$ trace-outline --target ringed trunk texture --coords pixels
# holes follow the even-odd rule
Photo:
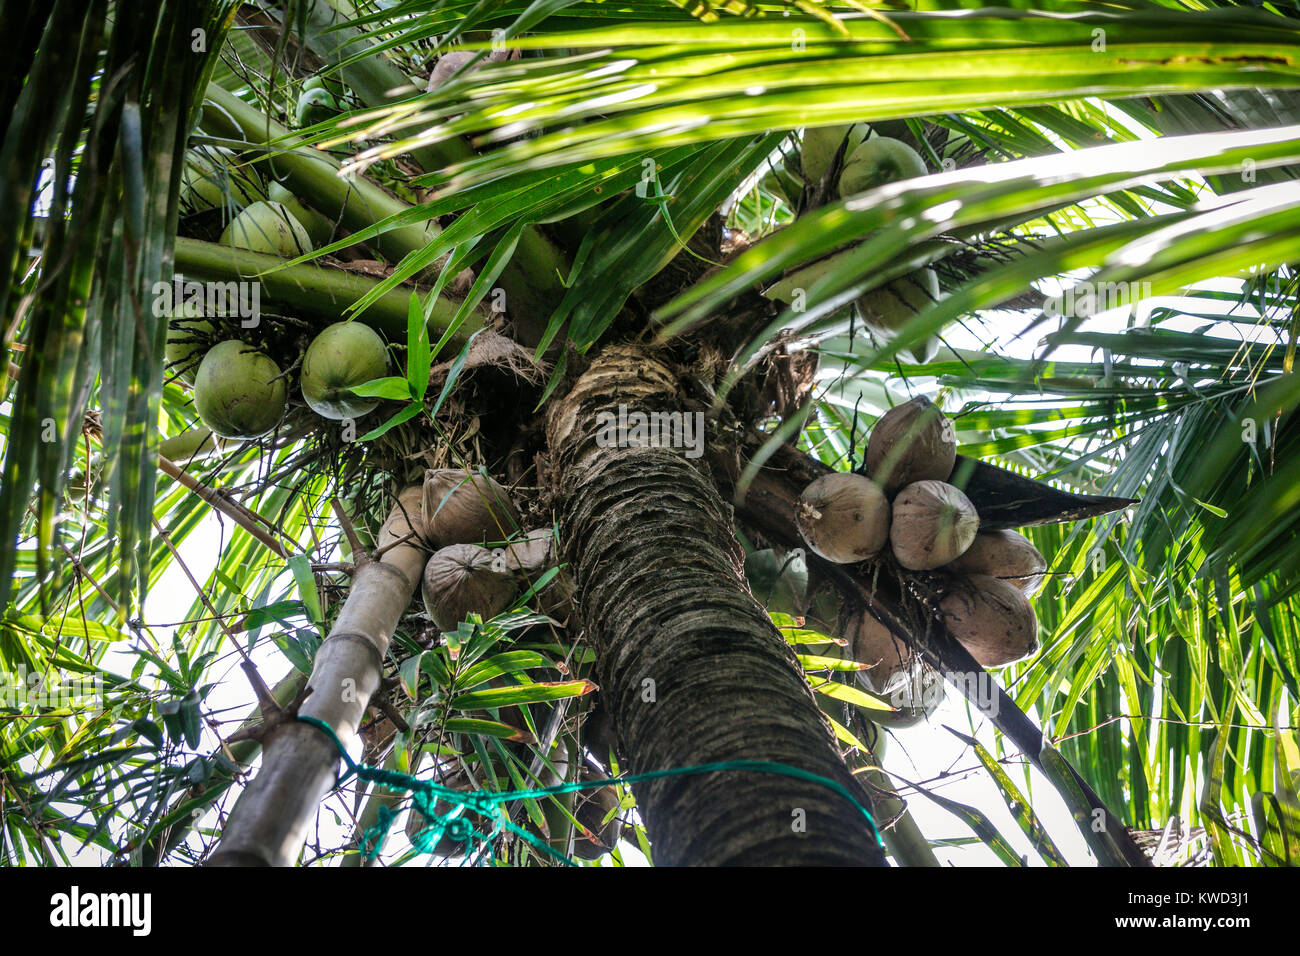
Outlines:
[[[566,555],[577,586],[575,601],[588,640],[595,649],[603,705],[609,708],[630,773],[641,773],[720,761],[755,760],[789,765],[840,782],[866,807],[871,804],[848,770],[792,652],[742,579],[743,553],[733,533],[733,514],[704,470],[680,448],[649,447],[632,436],[610,448],[598,413],[683,412],[676,377],[665,364],[636,346],[607,348],[549,415],[548,432]],[[659,779],[635,785],[639,810],[651,836],[656,865],[885,865],[884,855],[860,809],[824,785],[773,773],[721,771]]]
[[[394,545],[377,560],[359,561],[348,597],[330,633],[317,652],[309,682],[310,692],[298,712],[329,724],[346,747],[353,741],[370,699],[380,685],[382,662],[392,633],[411,600],[425,563],[425,552],[416,542]],[[289,866],[296,862],[323,798],[334,785],[340,757],[335,743],[319,728],[291,719],[273,728],[264,741],[261,769],[240,796],[223,831],[220,845],[208,862],[209,866]],[[404,490],[377,539],[380,549],[418,530],[422,489],[418,486]]]

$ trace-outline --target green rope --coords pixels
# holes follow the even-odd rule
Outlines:
[[[621,777],[571,782],[543,788],[500,792],[457,790],[404,773],[354,762],[330,724],[316,718],[300,715],[296,718],[324,732],[335,744],[347,768],[336,784],[338,788],[354,773],[359,780],[380,784],[394,790],[411,792],[411,804],[427,823],[411,840],[417,853],[429,853],[446,836],[462,844],[467,859],[478,849],[491,843],[504,830],[515,834],[535,848],[566,865],[577,866],[575,862],[509,819],[502,805],[516,800],[545,798],[615,784],[627,784],[684,775],[726,771],[743,771],[772,773],[812,782],[833,790],[854,805],[865,817],[879,846],[883,843],[871,813],[839,782],[796,767],[774,762],[747,760],[725,761],[642,773]],[[400,808],[379,807],[376,824],[362,832],[359,849],[364,858],[371,859],[379,854]],[[486,834],[475,827],[464,814],[470,810],[492,822]],[[434,807],[439,801],[452,805],[447,813],[438,813]]]

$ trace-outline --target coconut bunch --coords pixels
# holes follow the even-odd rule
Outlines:
[[[950,631],[982,666],[1000,666],[1032,655],[1037,649],[1037,621],[1029,599],[1040,587],[1047,563],[1026,537],[1010,530],[980,531],[980,518],[969,497],[948,481],[956,459],[956,436],[951,422],[929,399],[918,397],[885,413],[870,434],[862,473],[834,474],[817,479],[804,490],[796,507],[796,525],[813,553],[840,564],[877,558],[888,547],[895,563],[906,572],[938,572],[937,609]],[[875,693],[887,693],[919,673],[908,648],[869,614],[858,615],[849,623],[856,659],[869,664],[863,680]]]
[[[284,342],[259,341],[256,345],[238,338],[241,332],[233,323],[205,315],[202,309],[188,305],[175,309],[169,321],[166,356],[173,375],[193,388],[195,408],[204,424],[220,437],[243,439],[259,438],[280,423],[288,409],[289,387],[280,362],[291,368],[298,365],[300,345]],[[357,321],[331,324],[314,337],[301,357],[299,384],[302,400],[316,414],[331,420],[359,419],[377,406],[380,399],[354,395],[351,388],[384,376],[388,370],[387,347],[377,332]]]
[[[508,609],[519,595],[535,585],[541,576],[559,563],[553,529],[547,528],[516,533],[522,518],[505,488],[488,476],[460,469],[430,469],[426,471],[421,506],[424,542],[434,549],[423,575],[423,596],[427,614],[442,631],[453,630],[472,612],[488,619]],[[562,570],[541,593],[540,602],[544,612],[554,615],[565,613],[573,595],[572,583]]]
[[[873,135],[868,124],[858,124],[806,129],[800,155],[801,173],[817,198],[844,199],[891,183],[927,175],[929,171],[922,156],[908,144],[892,137]],[[900,277],[864,293],[855,300],[854,309],[862,324],[882,342],[894,338],[918,312],[941,297],[936,271],[927,267]],[[786,285],[807,288],[836,262],[834,256],[788,277],[767,293],[769,297],[781,298]],[[902,352],[903,357],[922,364],[932,361],[938,350],[940,340],[934,335]]]
[[[247,328],[238,314],[207,308],[199,298],[178,303],[168,317],[165,354],[169,378],[192,388],[194,407],[204,425],[221,438],[244,440],[258,438],[279,427],[289,407],[291,379],[300,359],[302,331],[310,325],[292,316],[279,316],[277,322],[262,322]]]

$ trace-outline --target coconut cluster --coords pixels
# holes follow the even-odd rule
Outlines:
[[[824,182],[828,195],[844,199],[891,183],[927,175],[928,169],[922,156],[904,141],[872,134],[866,123],[852,125],[811,128],[805,131],[800,160],[804,179],[815,186]],[[876,287],[857,298],[854,308],[863,325],[882,341],[893,339],[916,314],[941,297],[937,274],[931,268],[923,268]],[[902,356],[923,365],[933,360],[939,349],[939,338],[934,335],[902,352]],[[815,276],[800,275],[798,284],[806,287]]]
[[[420,504],[423,543],[434,549],[423,574],[422,591],[426,612],[441,631],[453,630],[473,612],[486,620],[510,608],[517,596],[535,584],[544,572],[558,564],[556,542],[551,528],[521,531],[521,515],[506,489],[488,475],[462,469],[427,469]],[[561,613],[572,596],[572,586],[562,571],[540,595],[542,610],[552,614]]]
[[[172,312],[167,335],[167,361],[177,379],[194,387],[194,403],[204,424],[221,437],[247,439],[259,437],[277,426],[287,410],[288,389],[279,363],[295,368],[299,355],[267,355],[267,349],[224,333],[229,327],[222,319],[188,303]],[[230,247],[285,258],[296,258],[331,240],[336,228],[329,218],[303,203],[285,185],[272,181],[265,188],[258,173],[224,148],[202,146],[188,151],[181,189],[183,206],[189,213],[218,209],[231,215],[219,241]],[[357,395],[352,389],[388,374],[387,345],[374,330],[358,322],[339,322],[324,328],[309,344],[301,358],[299,385],[304,403],[319,415],[331,420],[355,420],[378,406],[379,398]],[[331,93],[320,81],[308,81],[304,88],[318,100]]]
[[[981,530],[977,509],[961,490],[948,482],[956,459],[956,435],[951,421],[926,397],[917,397],[888,411],[879,421],[869,438],[862,474],[833,474],[817,479],[804,490],[795,509],[796,523],[810,550],[835,563],[852,563],[876,557],[888,547],[898,567],[910,572],[941,572],[939,610],[949,630],[982,666],[1000,666],[1029,656],[1037,650],[1037,621],[1029,599],[1041,586],[1047,563],[1026,537],[1010,530]],[[849,634],[856,659],[869,665],[860,677],[867,688],[878,694],[893,693],[921,671],[909,648],[865,610],[850,619]]]
[[[288,406],[288,386],[277,362],[254,345],[232,338],[204,347],[221,328],[215,320],[179,309],[169,323],[167,359],[180,380],[192,385],[195,410],[205,425],[220,437],[249,440],[266,434],[280,422]],[[303,401],[320,416],[336,420],[361,418],[378,404],[378,399],[356,396],[351,388],[384,376],[388,368],[385,342],[369,327],[353,322],[331,324],[312,340],[303,356],[299,384]]]

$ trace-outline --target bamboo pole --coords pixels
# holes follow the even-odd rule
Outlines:
[[[352,588],[329,635],[316,654],[308,684],[310,692],[298,712],[329,724],[346,747],[354,741],[368,702],[380,685],[383,660],[391,637],[420,580],[426,556],[419,543],[421,486],[405,489],[380,532],[377,544],[386,549],[377,561],[360,555]],[[264,754],[261,769],[238,800],[208,866],[289,866],[297,860],[322,799],[335,783],[339,757],[334,741],[316,727],[290,718],[275,723],[263,740]],[[414,533],[412,541],[398,543]]]

